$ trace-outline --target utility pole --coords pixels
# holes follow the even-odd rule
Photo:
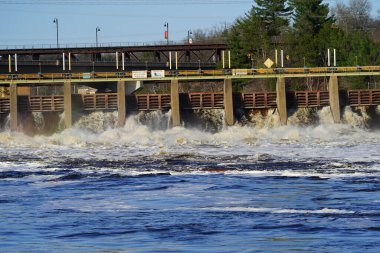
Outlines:
[[[98,47],[98,33],[100,30],[99,26],[97,26],[96,29],[96,47]]]
[[[189,45],[193,43],[191,42],[193,42],[191,37],[192,33],[192,31],[190,30],[188,30],[188,43]]]
[[[167,41],[167,45],[169,45],[169,26],[168,22],[165,22],[164,27],[166,27],[165,36],[164,36]]]
[[[53,23],[57,24],[56,25],[56,34],[57,48],[59,48],[59,28],[58,19],[56,18],[54,18]]]

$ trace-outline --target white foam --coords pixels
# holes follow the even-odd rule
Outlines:
[[[225,127],[220,131],[216,133],[205,132],[200,130],[180,127],[152,130],[150,126],[142,125],[140,121],[142,116],[133,116],[128,118],[124,127],[115,129],[115,113],[104,115],[97,113],[88,116],[94,121],[89,125],[90,119],[83,120],[74,127],[55,134],[51,136],[41,136],[29,137],[21,133],[12,133],[8,131],[0,133],[0,150],[6,153],[13,154],[15,150],[22,150],[26,152],[32,152],[43,157],[57,157],[62,156],[86,158],[93,157],[119,160],[128,157],[144,155],[161,155],[190,153],[202,155],[229,155],[233,154],[254,156],[258,154],[269,154],[287,159],[308,158],[344,159],[350,161],[380,161],[380,132],[365,130],[367,129],[347,124],[332,124],[330,111],[327,107],[319,112],[321,124],[316,126],[288,126],[266,127],[240,126]],[[167,115],[156,113],[148,117],[157,120],[161,119],[167,123]],[[356,122],[358,115],[350,114],[349,118]],[[306,112],[302,115],[306,115],[310,112]]]
[[[347,124],[355,127],[359,127],[363,128],[367,127],[370,119],[371,119],[367,112],[366,113],[366,108],[362,107],[358,107],[357,110],[357,112],[354,112],[351,107],[347,106],[344,111],[343,118],[343,122]],[[360,116],[359,114],[360,112]]]
[[[99,196],[93,195],[81,195],[74,198],[63,200],[56,200],[50,201],[42,205],[41,208],[45,210],[58,210],[62,209],[67,210],[67,209],[74,210],[80,212],[113,212],[128,211],[135,210],[135,207],[127,204],[120,198],[116,196],[112,197],[108,199],[100,199]]]
[[[303,178],[316,177],[322,179],[338,179],[347,178],[362,177],[370,175],[376,177],[380,177],[380,173],[378,169],[370,167],[366,169],[360,168],[353,168],[346,165],[345,167],[341,167],[339,170],[334,168],[324,167],[320,167],[317,171],[316,169],[294,170],[287,169],[271,170],[231,170],[225,169],[222,173],[229,175],[242,175],[256,177],[286,177],[295,178],[293,177]],[[355,172],[351,170],[359,170]]]
[[[92,131],[96,133],[101,133],[108,129],[116,128],[118,123],[118,115],[117,111],[115,111],[110,113],[98,112],[94,112],[86,116],[81,117],[75,124],[75,127]]]
[[[321,209],[313,210],[291,209],[266,208],[244,207],[212,207],[210,208],[203,208],[203,210],[206,210],[220,212],[246,212],[263,213],[284,214],[352,214],[356,212],[350,210],[336,209],[325,208]]]

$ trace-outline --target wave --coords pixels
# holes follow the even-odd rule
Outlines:
[[[325,208],[313,210],[293,209],[288,209],[268,208],[264,208],[244,207],[213,207],[209,208],[205,208],[201,209],[204,210],[216,212],[247,212],[262,213],[283,214],[354,214],[355,212],[350,210]]]
[[[58,145],[80,145],[101,144],[106,146],[119,145],[126,145],[130,144],[147,146],[152,145],[173,146],[200,145],[204,144],[217,145],[257,145],[265,143],[318,143],[327,142],[332,143],[342,141],[348,145],[362,143],[370,143],[377,142],[379,138],[378,132],[354,127],[347,125],[322,125],[305,127],[291,126],[286,126],[274,128],[265,128],[259,129],[246,126],[238,126],[226,127],[222,131],[215,133],[204,132],[198,129],[190,129],[182,127],[176,127],[171,129],[151,131],[148,126],[138,124],[133,118],[129,118],[123,128],[109,128],[103,131],[95,132],[86,129],[74,127],[52,135],[53,136],[44,136],[40,135],[32,137],[19,133],[4,132],[0,134],[0,144],[7,145],[43,145],[47,144]]]
[[[256,126],[251,124],[242,125],[238,123],[229,127],[223,125],[219,131],[206,131],[198,128],[185,126],[168,128],[170,112],[166,113],[158,112],[142,113],[128,117],[124,127],[117,128],[117,113],[104,113],[96,112],[83,117],[71,128],[49,136],[43,135],[28,136],[22,133],[6,131],[0,133],[0,150],[30,148],[39,154],[55,152],[58,157],[62,153],[67,154],[72,157],[94,156],[101,157],[103,153],[114,157],[144,155],[162,155],[188,152],[199,154],[212,154],[216,151],[218,155],[231,154],[248,155],[257,154],[270,154],[294,158],[307,156],[312,157],[324,157],[328,156],[346,159],[377,159],[380,141],[379,131],[366,128],[369,116],[364,109],[352,110],[346,107],[343,117],[344,124],[332,124],[330,109],[326,107],[321,110],[301,109],[290,118],[290,124],[286,126],[277,126],[277,112],[273,111],[265,117],[256,114],[256,122],[262,119],[261,123]],[[217,111],[212,114],[207,114],[207,118],[211,119],[215,116],[212,122],[220,122],[223,111]],[[304,124],[311,118],[317,118],[319,123],[314,125]],[[47,125],[40,120],[40,126]],[[36,114],[39,120],[41,114]]]
[[[357,120],[356,116],[348,118],[356,122],[357,126],[345,124],[322,124],[315,126],[282,126],[271,128],[266,127],[260,128],[256,128],[249,126],[241,126],[237,125],[230,127],[224,127],[221,131],[214,133],[207,132],[194,128],[176,127],[163,130],[152,130],[149,126],[141,124],[136,117],[131,117],[127,119],[125,126],[121,128],[117,128],[110,126],[116,124],[112,114],[110,118],[100,114],[96,114],[96,120],[91,121],[87,119],[79,121],[74,127],[49,136],[38,135],[33,137],[27,136],[21,133],[14,133],[7,131],[0,133],[0,145],[28,145],[43,145],[47,144],[58,145],[82,145],[93,144],[114,145],[126,145],[130,144],[143,145],[195,145],[200,144],[223,145],[238,145],[243,144],[254,145],[264,143],[314,143],[343,141],[347,144],[368,143],[378,142],[379,138],[378,132],[358,127],[363,125],[362,120]]]

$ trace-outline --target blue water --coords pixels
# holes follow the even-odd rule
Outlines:
[[[174,144],[170,141],[173,133],[164,132],[155,137],[158,141],[150,145],[141,144],[136,140],[127,145],[91,143],[79,133],[77,143],[65,144],[57,142],[57,138],[68,139],[64,136],[42,139],[8,135],[1,136],[0,159],[0,252],[380,252],[380,141],[374,137],[368,141],[363,136],[380,136],[376,133],[348,128],[351,134],[342,134],[335,139],[323,140],[301,135],[298,139],[289,140],[295,129],[283,129],[284,133],[280,138],[252,144],[238,144],[229,142],[229,138],[211,135],[216,141],[212,143],[191,142],[190,137],[180,128],[177,133],[184,134],[187,144],[181,139]],[[109,133],[100,138],[111,138]]]

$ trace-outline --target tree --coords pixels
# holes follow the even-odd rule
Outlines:
[[[290,8],[286,6],[286,0],[270,0],[266,1],[262,0],[255,0],[256,4],[251,9],[244,17],[238,19],[231,28],[228,34],[228,43],[232,53],[233,62],[235,67],[249,67],[253,65],[257,67],[262,67],[267,56],[274,47],[272,42],[274,38],[280,35],[284,29],[289,24]]]
[[[347,32],[349,31],[362,30],[368,30],[371,22],[371,3],[367,0],[350,0],[347,6],[343,3],[338,3],[337,6],[333,9],[336,19],[336,25]]]
[[[266,30],[269,37],[274,36],[278,36],[281,32],[281,28],[285,27],[289,25],[289,21],[288,17],[290,16],[292,9],[286,5],[286,0],[256,0],[257,7],[253,7],[253,14],[255,14],[261,18]]]
[[[332,33],[332,26],[334,21],[333,17],[329,16],[329,8],[328,4],[324,4],[322,0],[290,0],[290,4],[294,9],[293,20],[294,18],[294,29],[291,36],[290,36],[293,49],[293,63],[300,65],[304,65],[305,63],[309,66],[320,66],[324,65],[326,57],[326,52],[329,45],[330,34]]]
[[[374,34],[369,29],[371,25],[376,23],[372,19],[370,14],[371,6],[370,2],[367,0],[350,0],[348,5],[339,2],[334,10],[336,17],[336,24],[339,31],[331,38],[333,46],[337,48],[340,51],[341,59],[339,59],[340,64],[348,66],[357,65],[371,65],[378,64],[378,49],[374,42],[373,37]]]

